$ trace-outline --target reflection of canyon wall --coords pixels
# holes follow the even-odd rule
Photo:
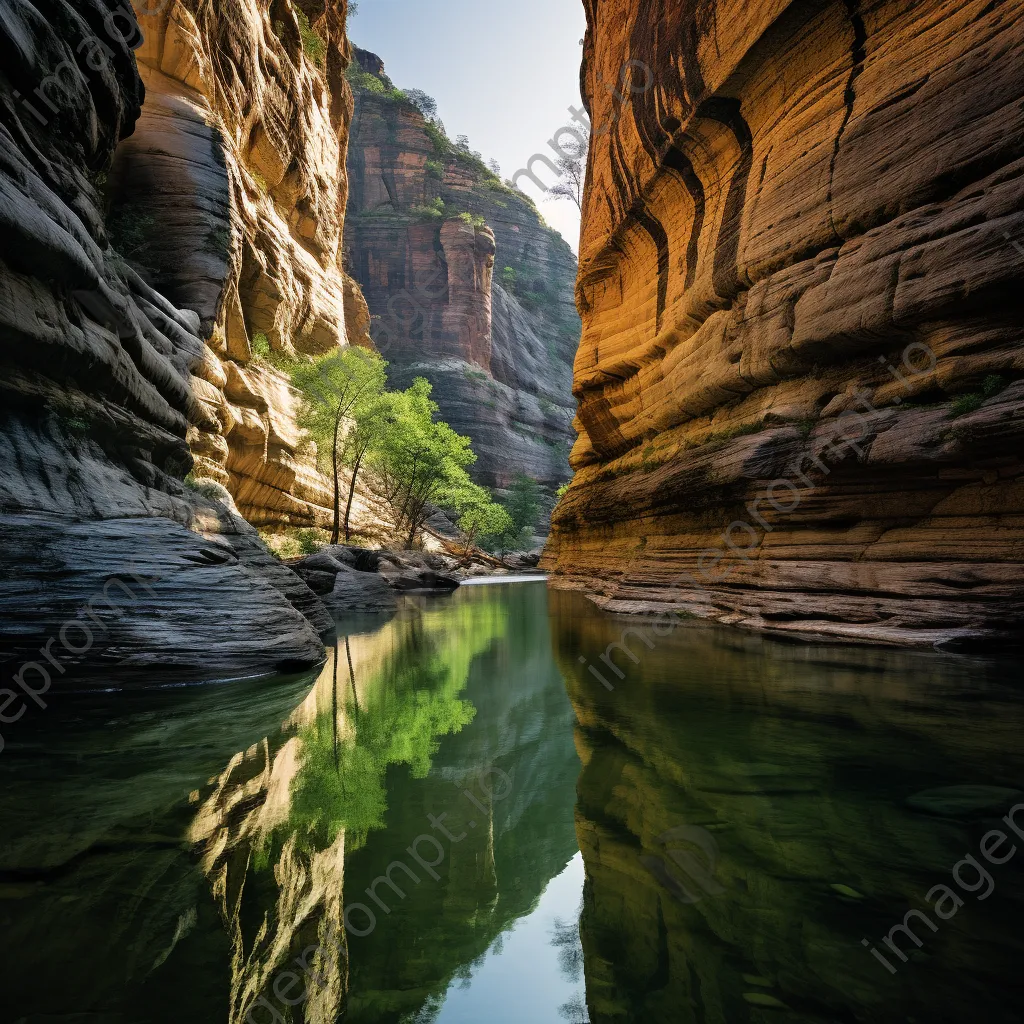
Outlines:
[[[294,399],[283,375],[254,358],[254,338],[263,334],[273,352],[317,354],[347,343],[368,344],[368,314],[357,287],[341,270],[340,248],[347,191],[345,156],[352,99],[343,75],[348,56],[345,0],[305,3],[232,0],[212,6],[188,0],[150,6],[156,13],[141,19],[146,40],[137,54],[147,96],[135,134],[120,147],[110,181],[118,223],[146,225],[153,237],[136,256],[171,300],[198,313],[208,354],[195,389],[208,421],[188,433],[197,473],[227,485],[244,515],[258,525],[322,521],[330,504],[327,489],[296,429]]]
[[[577,828],[589,878],[581,927],[587,966],[587,996],[593,1024],[632,1021],[762,1021],[783,1008],[805,1021],[1006,1020],[1018,997],[1005,987],[1022,952],[1017,923],[1024,901],[1018,868],[992,868],[997,892],[984,903],[963,892],[965,907],[934,934],[922,925],[925,948],[892,977],[860,943],[864,936],[887,952],[881,940],[912,906],[936,916],[924,897],[968,851],[977,854],[981,838],[1021,796],[1020,703],[1011,693],[1013,666],[866,649],[855,655],[830,647],[797,648],[718,628],[681,629],[649,651],[631,636],[640,666],[613,654],[628,676],[609,693],[577,660],[582,651],[591,663],[634,622],[596,617],[579,594],[554,597],[552,629],[578,723],[577,744],[584,766],[578,787]],[[672,829],[700,828],[719,848],[712,856]],[[932,792],[939,779],[956,781],[959,785]],[[901,949],[916,950],[911,940],[897,936]]]
[[[552,624],[578,722],[575,739],[584,766],[578,783],[577,830],[588,877],[581,927],[591,1021],[742,1022],[775,1019],[905,1021],[1011,1020],[1018,994],[1006,985],[1022,952],[1017,922],[1024,903],[1018,867],[988,867],[996,881],[995,894],[983,903],[963,891],[964,908],[934,933],[921,924],[922,952],[904,935],[896,940],[912,957],[893,977],[860,943],[865,936],[887,954],[881,940],[911,907],[937,917],[924,898],[934,885],[951,882],[951,869],[969,851],[977,856],[981,837],[1019,800],[1021,703],[1011,695],[1013,666],[865,650],[854,657],[833,647],[795,648],[718,628],[682,629],[650,651],[631,636],[640,666],[614,654],[627,676],[610,693],[576,660],[581,649],[592,663],[634,621],[598,620],[577,594],[556,597]],[[710,855],[679,829],[699,829],[718,846]],[[938,779],[962,784],[937,791]]]
[[[143,91],[130,47],[136,33],[123,13],[112,24],[109,6],[94,0],[50,4],[45,17],[30,5],[5,5],[0,25],[0,380],[0,624],[0,655],[35,662],[49,640],[53,682],[59,686],[68,666],[85,661],[172,668],[183,675],[217,676],[290,662],[312,663],[323,654],[316,632],[330,621],[310,591],[290,572],[271,561],[248,525],[182,486],[192,463],[189,439],[218,436],[223,426],[214,394],[228,372],[204,342],[209,331],[179,293],[172,302],[140,277],[110,243],[101,191],[113,151],[139,120]],[[64,623],[80,618],[91,600],[101,622],[66,630],[57,655],[51,649]],[[181,266],[200,267],[203,254],[179,250]],[[139,221],[122,232],[122,244],[139,239]],[[45,664],[28,684],[45,692]],[[194,140],[186,133],[164,143],[182,146]]]
[[[307,677],[155,691],[112,702],[110,695],[54,701],[45,715],[21,720],[22,742],[4,751],[0,809],[4,829],[0,852],[0,951],[5,963],[4,1020],[72,1020],[84,1013],[108,1021],[226,1021],[231,990],[234,935],[227,932],[196,854],[184,840],[197,808],[188,800],[221,776],[226,762],[239,750],[259,750],[308,691],[312,678]],[[241,776],[241,754],[231,764]]]
[[[566,477],[566,448],[571,432],[570,364],[580,325],[571,300],[576,261],[565,241],[541,223],[536,210],[520,193],[507,188],[469,155],[444,142],[414,105],[384,90],[383,65],[372,53],[355,51],[365,73],[383,85],[380,93],[357,86],[349,160],[352,193],[345,242],[351,266],[375,318],[373,338],[389,362],[392,382],[405,387],[417,375],[430,379],[443,419],[472,439],[479,458],[473,472],[482,483],[503,488],[519,472],[554,486]],[[506,266],[516,271],[515,286],[501,286]]]
[[[1024,232],[1024,108],[1019,74],[1024,35],[1020,4],[869,2],[770,3],[620,0],[589,7],[583,79],[595,128],[577,293],[585,330],[575,366],[579,437],[571,461],[578,475],[558,513],[547,561],[568,586],[591,586],[605,604],[628,610],[670,604],[738,624],[898,642],[921,642],[1010,631],[1021,619],[1021,401],[1024,389],[1017,293],[1024,259],[1012,241]],[[634,90],[623,107],[610,87],[628,61]],[[718,562],[724,530],[742,520],[730,538],[748,553]],[[678,575],[705,573],[702,592]],[[869,420],[840,415],[877,408]],[[774,479],[789,481],[758,501]]]

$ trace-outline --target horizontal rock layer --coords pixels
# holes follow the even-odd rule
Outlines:
[[[351,268],[375,317],[372,335],[389,364],[392,384],[405,387],[418,375],[430,380],[444,420],[472,439],[479,460],[473,471],[480,483],[504,488],[520,472],[553,487],[568,476],[566,461],[571,432],[570,365],[580,326],[571,298],[576,259],[562,238],[542,224],[530,201],[489,174],[472,156],[442,142],[416,106],[390,92],[377,93],[357,87],[348,163],[352,189],[344,237]],[[355,51],[362,68],[390,90],[380,59],[365,51]],[[515,271],[514,286],[505,268]]]
[[[214,678],[319,662],[324,652],[317,633],[331,624],[320,602],[295,575],[269,557],[252,528],[225,502],[206,500],[182,483],[193,464],[188,437],[219,432],[215,410],[203,399],[205,382],[223,372],[204,341],[200,315],[180,309],[138,275],[111,242],[104,223],[103,176],[119,140],[132,133],[144,95],[131,47],[138,42],[135,25],[94,0],[49,4],[46,17],[27,4],[7,9],[0,19],[0,337],[0,568],[0,653],[6,681],[15,672],[34,689],[49,675],[55,687],[79,685],[82,666],[145,668],[141,682],[155,682],[157,667],[179,678]],[[25,674],[26,661],[41,666]]]
[[[348,56],[345,0],[300,4],[231,0],[213,7],[189,0],[151,6],[141,22],[146,38],[137,55],[147,97],[136,131],[119,149],[109,180],[117,223],[143,226],[149,237],[135,254],[154,283],[177,304],[198,312],[209,353],[196,394],[209,412],[210,426],[193,428],[188,436],[199,474],[225,484],[248,520],[260,526],[308,525],[329,520],[330,490],[295,425],[295,398],[284,375],[261,358],[260,345],[280,355],[319,354],[350,342],[369,345],[366,303],[341,267],[341,242],[347,193],[345,157],[352,98],[343,73]]]
[[[625,1],[590,7],[583,76],[594,126],[577,295],[585,326],[573,380],[579,404],[573,485],[557,511],[545,563],[561,586],[591,588],[602,605],[622,610],[679,608],[732,623],[783,631],[897,643],[959,642],[1015,635],[1022,614],[1024,366],[1015,314],[1024,257],[1024,87],[1014,72],[1024,49],[1019,3],[768,3]]]

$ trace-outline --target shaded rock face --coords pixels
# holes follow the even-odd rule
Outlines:
[[[344,238],[351,271],[359,282],[373,316],[372,338],[390,364],[392,386],[406,387],[417,375],[431,380],[442,418],[472,439],[479,458],[473,472],[479,482],[502,489],[520,472],[553,487],[568,476],[566,461],[573,404],[570,395],[570,364],[580,329],[572,298],[576,259],[562,238],[542,225],[536,211],[520,193],[507,188],[470,155],[446,143],[415,105],[393,95],[379,56],[356,49],[357,64],[387,91],[378,94],[357,84],[348,161],[351,191]]]
[[[1024,37],[1019,5],[975,3],[634,3],[589,6],[584,76],[594,128],[577,295],[585,327],[575,366],[579,437],[571,459],[577,478],[557,514],[546,563],[569,586],[590,585],[605,605],[625,610],[673,606],[743,625],[877,641],[928,643],[1006,635],[1021,622],[1023,362],[1015,313],[1024,258],[1024,152],[1019,64]],[[617,79],[628,60],[630,89],[623,104],[598,83]]]
[[[0,384],[3,411],[0,422],[0,655],[33,691],[66,683],[80,665],[162,667],[196,679],[318,662],[324,652],[317,635],[330,621],[311,590],[267,555],[254,531],[226,501],[206,500],[181,482],[193,465],[187,438],[219,430],[214,406],[202,400],[204,381],[223,372],[204,341],[199,315],[178,308],[140,277],[109,244],[98,185],[118,141],[132,133],[144,94],[129,44],[137,42],[137,27],[125,18],[112,23],[107,5],[81,0],[48,5],[46,18],[30,6],[6,7],[0,20],[0,233]]]
[[[190,429],[189,440],[199,473],[227,486],[245,517],[257,525],[309,525],[329,519],[330,494],[295,426],[295,399],[285,376],[253,356],[256,340],[283,355],[323,353],[346,343],[368,344],[369,315],[356,285],[341,271],[340,252],[347,188],[344,159],[352,99],[343,75],[347,54],[344,0],[301,5],[234,0],[212,6],[189,1],[150,5],[141,22],[146,38],[137,55],[147,97],[136,130],[120,147],[110,177],[115,223],[143,225],[150,237],[134,258],[148,267],[151,280],[173,301],[198,313],[209,354],[196,393],[208,413],[208,424]]]

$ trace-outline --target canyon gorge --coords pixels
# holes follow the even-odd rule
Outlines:
[[[579,330],[571,293],[576,260],[525,199],[503,187],[491,194],[455,147],[437,183],[454,210],[441,224],[408,223],[408,236],[386,230],[374,197],[385,179],[400,180],[403,206],[432,199],[425,121],[408,101],[359,111],[360,136],[350,140],[353,98],[346,75],[351,59],[344,2],[300,5],[232,0],[216,7],[177,1],[140,7],[138,20],[98,2],[4,9],[3,290],[0,294],[6,403],[0,493],[5,562],[21,579],[2,588],[4,656],[32,664],[41,646],[94,597],[106,611],[64,662],[162,667],[205,675],[316,661],[330,616],[299,578],[268,555],[255,531],[329,525],[331,488],[297,422],[298,404],[286,362],[355,346],[371,347],[371,314],[358,283],[346,271],[343,244],[351,160],[357,180],[349,256],[365,271],[368,297],[389,309],[388,266],[440,274],[426,337],[397,339],[391,357],[400,387],[419,374],[431,377],[442,410],[479,448],[478,479],[499,488],[523,472],[553,489],[568,476],[571,357]],[[522,302],[491,279],[495,252],[523,275]],[[359,489],[354,518],[371,532],[381,526],[372,499]],[[405,118],[408,152],[380,145]],[[241,622],[259,609],[266,626],[245,640]],[[209,657],[195,641],[204,633],[215,640]]]
[[[896,1024],[1024,1021],[1018,977],[1024,794],[1019,648],[1024,607],[1024,357],[1018,319],[1024,240],[1024,0],[527,0],[514,12],[458,0],[137,0],[0,0],[0,916],[6,1015],[14,1024],[553,1024]],[[552,227],[569,208],[535,202],[501,171],[502,137],[543,139],[579,87],[585,104],[547,145],[589,127],[589,149],[551,163],[582,217],[579,253]]]

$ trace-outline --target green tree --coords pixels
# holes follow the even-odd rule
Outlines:
[[[377,353],[366,349],[350,347],[307,361],[301,361],[291,368],[292,383],[301,396],[301,406],[298,419],[299,425],[307,430],[317,445],[319,457],[325,460],[329,455],[333,479],[333,525],[331,544],[339,544],[341,528],[341,467],[350,457],[351,447],[345,444],[353,428],[350,419],[358,408],[367,407],[382,394],[386,382],[385,369],[387,364]]]
[[[504,506],[512,522],[511,536],[515,538],[515,543],[522,543],[531,536],[536,525],[541,511],[540,488],[536,480],[520,472],[512,481]]]
[[[386,417],[386,426],[379,441],[368,453],[376,492],[388,511],[395,535],[411,547],[434,506],[457,508],[460,495],[471,485],[466,467],[477,461],[468,438],[458,434],[447,424],[436,420],[437,406],[431,399],[431,384],[423,378],[417,378],[408,390],[389,395],[391,407]]]
[[[394,393],[387,392],[371,394],[366,400],[357,402],[353,409],[354,426],[345,438],[344,453],[345,461],[351,472],[343,523],[345,542],[349,542],[351,534],[351,514],[358,477],[370,453],[382,442],[395,418],[395,406]]]
[[[514,525],[512,517],[506,509],[494,501],[488,489],[472,483],[467,489],[456,496],[456,507],[460,514],[457,526],[465,533],[465,544],[464,557],[468,558],[475,542],[489,538],[500,537],[512,530]]]

